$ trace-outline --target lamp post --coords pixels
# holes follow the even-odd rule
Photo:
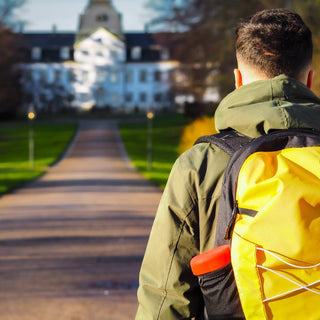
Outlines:
[[[152,127],[153,123],[154,113],[150,111],[150,112],[147,113],[148,125],[148,132],[147,149],[147,153],[148,171],[151,171],[152,169]]]
[[[30,105],[27,116],[28,116],[29,122],[29,165],[30,169],[34,169],[34,131],[33,122],[36,116],[36,114],[34,110],[33,105]]]

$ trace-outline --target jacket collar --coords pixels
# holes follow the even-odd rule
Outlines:
[[[285,75],[281,75],[272,79],[257,81],[241,87],[232,92],[222,100],[215,114],[215,122],[217,130],[219,131],[231,128],[251,137],[255,137],[267,133],[271,130],[294,128],[315,128],[320,130],[320,99],[302,83]]]

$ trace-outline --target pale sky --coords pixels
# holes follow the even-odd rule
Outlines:
[[[47,31],[52,30],[52,26],[56,25],[58,31],[76,31],[78,26],[79,16],[84,10],[90,0],[26,0],[26,4],[15,13],[18,18],[27,22],[24,29],[26,31]],[[122,14],[122,24],[124,31],[143,31],[145,23],[149,21],[150,17],[150,13],[145,8],[146,0],[113,0],[112,2],[115,9]]]

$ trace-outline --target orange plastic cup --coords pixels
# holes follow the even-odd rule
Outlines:
[[[219,269],[226,265],[231,261],[230,246],[228,245],[223,245],[210,250],[196,256],[191,259],[190,263],[192,272],[196,276],[202,275]]]

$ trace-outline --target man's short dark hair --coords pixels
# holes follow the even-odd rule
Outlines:
[[[249,66],[254,67],[258,71],[270,78],[283,74],[297,78],[302,71],[311,64],[313,48],[311,32],[299,15],[286,9],[271,9],[261,11],[241,22],[236,31],[236,50],[237,58]]]

